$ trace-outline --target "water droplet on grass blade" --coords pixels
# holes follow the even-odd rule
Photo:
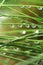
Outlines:
[[[22,28],[24,26],[22,25],[18,25],[19,28]]]
[[[12,25],[9,27],[13,29],[15,27],[14,24],[10,24]]]
[[[36,25],[31,25],[31,26],[33,29],[36,28]]]
[[[35,32],[36,34],[39,33],[39,30],[36,30]]]
[[[38,10],[42,10],[43,8],[42,7],[38,7]]]
[[[2,46],[1,44],[0,47]]]
[[[3,55],[6,55],[6,53],[3,53]]]
[[[26,34],[26,33],[25,29],[23,32],[22,30],[22,34]]]
[[[39,41],[35,42],[33,43],[35,44],[39,44]]]
[[[21,49],[17,48],[14,48],[15,51],[19,51]]]
[[[20,8],[24,8],[24,5],[23,5],[21,6],[20,7]]]
[[[26,24],[26,28],[30,28],[30,27],[29,23],[27,26]]]
[[[28,8],[31,8],[33,6],[29,5]]]
[[[19,51],[19,48],[17,48],[16,51]]]
[[[25,53],[30,54],[30,52],[29,51],[25,51]]]

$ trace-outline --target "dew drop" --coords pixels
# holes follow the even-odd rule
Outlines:
[[[39,44],[38,40],[37,42],[34,42],[34,44]]]
[[[19,48],[15,49],[18,51],[19,51]]]
[[[24,8],[24,4],[23,6],[20,6],[20,8]]]
[[[36,30],[35,33],[39,33],[39,30]]]
[[[34,29],[35,27],[36,29],[36,25],[35,25],[30,26]]]
[[[6,53],[3,53],[4,56]]]
[[[43,8],[41,7],[39,7],[38,10],[42,10]]]
[[[16,48],[13,50],[18,51],[19,51],[19,48]]]
[[[1,44],[0,47],[2,46]]]
[[[31,8],[33,6],[29,5],[28,8]]]
[[[27,26],[26,24],[26,28],[30,28],[30,27],[29,23]]]
[[[26,33],[25,29],[23,32],[22,30],[22,34],[26,34]]]
[[[25,51],[25,53],[29,54],[30,52],[29,51]]]
[[[10,27],[13,29],[15,27],[13,23]]]
[[[24,26],[22,25],[17,26],[20,28],[21,28]]]

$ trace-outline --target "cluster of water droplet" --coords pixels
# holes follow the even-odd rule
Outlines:
[[[28,7],[28,8],[32,8],[32,6],[30,5],[24,6],[26,5],[23,5],[19,7],[21,8]],[[43,7],[40,6],[35,8],[39,9],[37,10],[43,10]],[[33,7],[34,7],[34,6],[33,5]]]
[[[38,29],[38,26],[36,25],[25,24],[27,25],[20,24],[19,26],[19,24],[17,25],[12,24],[11,26],[10,24],[10,28],[14,29],[16,27],[20,29],[21,27],[22,29],[24,25],[25,26],[25,28],[29,29],[30,28],[35,29],[37,27]]]

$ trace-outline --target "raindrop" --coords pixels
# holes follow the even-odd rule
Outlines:
[[[17,26],[20,28],[21,28],[24,26],[22,25]]]
[[[34,29],[35,27],[36,29],[36,25],[35,25],[30,26]]]
[[[19,48],[17,48],[16,51],[19,51]]]
[[[38,10],[42,10],[43,8],[41,7],[39,7]]]
[[[2,46],[1,44],[0,47]]]
[[[35,42],[33,43],[35,44],[39,44],[39,41]]]
[[[30,28],[30,27],[29,23],[27,26],[26,24],[26,28]]]
[[[39,30],[36,30],[35,33],[39,33]]]
[[[6,53],[3,53],[4,56]]]
[[[24,5],[23,5],[21,6],[20,7],[20,8],[24,8]]]
[[[19,51],[19,48],[14,48],[15,51]]]
[[[29,51],[25,51],[25,53],[29,54],[30,52]]]
[[[28,8],[31,8],[33,6],[29,5]]]
[[[26,33],[25,29],[23,32],[22,30],[22,34],[26,34]]]
[[[13,23],[10,27],[13,29],[15,27]]]

